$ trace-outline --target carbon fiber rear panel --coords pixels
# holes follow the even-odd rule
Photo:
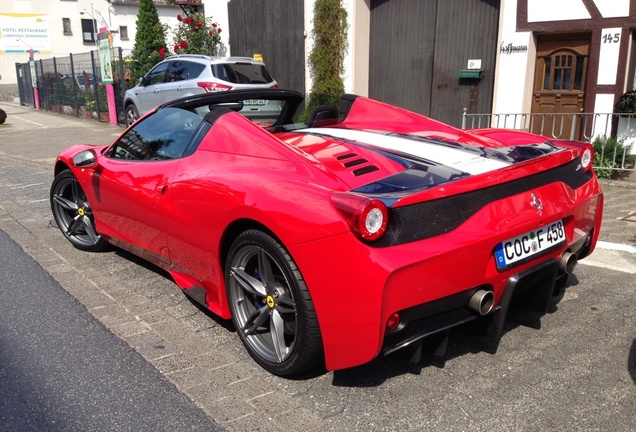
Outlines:
[[[559,167],[520,179],[486,188],[473,191],[462,194],[402,207],[389,209],[389,225],[387,231],[382,238],[372,244],[372,246],[385,247],[416,241],[448,233],[458,227],[479,210],[488,204],[504,198],[535,189],[554,182],[563,182],[573,189],[580,187],[591,179],[591,174],[577,167],[581,164],[578,158]]]

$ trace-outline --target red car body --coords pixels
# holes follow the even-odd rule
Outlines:
[[[498,338],[508,310],[517,296],[522,307],[544,314],[554,293],[562,288],[575,262],[594,251],[601,224],[603,196],[591,166],[581,160],[589,145],[570,141],[557,141],[517,131],[488,129],[468,131],[459,130],[414,113],[363,97],[345,96],[337,120],[315,121],[312,128],[286,128],[277,123],[264,127],[233,111],[218,116],[189,156],[145,162],[109,157],[109,147],[79,146],[70,147],[57,158],[55,174],[69,169],[82,187],[93,214],[95,231],[106,241],[132,251],[168,270],[179,286],[224,319],[232,316],[224,272],[230,244],[240,233],[256,227],[272,235],[284,247],[302,275],[314,305],[327,369],[332,370],[356,366],[400,348],[416,345],[431,335],[445,335],[449,328],[474,320],[484,321],[489,334]],[[384,202],[389,221],[382,238],[368,242],[355,233],[356,216],[345,211],[367,197]],[[544,251],[499,268],[496,261],[504,253],[506,261],[516,259],[514,248],[529,250],[534,236],[541,243],[540,227],[558,236],[561,229],[566,239]],[[479,150],[452,170],[460,173],[438,182],[425,178],[446,165],[433,160],[436,146],[443,152]],[[428,149],[412,158],[425,161],[427,170],[415,173],[402,158],[406,149],[425,142]],[[469,173],[457,168],[480,164],[484,158],[495,164]],[[88,149],[95,159],[87,166],[77,162]],[[166,104],[141,119],[139,123],[165,108]],[[520,157],[527,147],[537,154]],[[240,97],[254,99],[266,97],[258,94]],[[197,102],[181,103],[188,108]],[[475,307],[471,299],[483,302]]]

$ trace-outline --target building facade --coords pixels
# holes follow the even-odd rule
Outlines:
[[[29,60],[29,51],[33,49],[35,59],[47,59],[55,57],[66,57],[70,54],[85,53],[96,49],[96,34],[103,25],[111,31],[112,46],[119,47],[126,51],[133,49],[136,33],[136,23],[139,7],[139,0],[3,0],[0,4],[0,93],[12,91],[17,94],[16,63],[23,63]],[[206,16],[211,17],[223,28],[228,29],[226,1],[203,1],[154,0],[161,23],[173,29],[178,25],[177,15],[183,12],[182,6],[205,12]],[[221,33],[222,47],[228,47],[228,35]],[[166,40],[169,47],[173,36],[168,34]]]
[[[491,112],[499,114],[567,112],[610,113],[621,94],[636,87],[634,69],[636,0],[343,0],[342,5],[348,11],[349,45],[344,77],[346,91],[388,101],[456,125],[463,107],[469,112]],[[0,8],[0,86],[16,84],[15,63],[27,61],[30,48],[38,59],[95,50],[95,31],[104,24],[111,30],[114,45],[128,51],[134,45],[138,0],[4,0]],[[201,0],[195,1],[155,0],[161,22],[172,28],[178,25],[176,15],[182,11],[182,4],[203,11],[223,28],[221,53],[225,55],[262,55],[277,79],[291,88],[307,93],[312,86],[306,60],[312,45],[313,0]],[[468,69],[472,60],[478,60],[478,78],[462,78],[461,72]]]
[[[563,125],[557,124],[555,129],[574,130],[573,136],[578,139],[607,132],[604,125],[583,124],[571,125],[574,115],[584,113],[594,114],[596,119],[613,112],[615,105],[622,94],[635,88],[634,75],[634,43],[636,24],[636,0],[502,0],[493,108],[494,113],[502,115],[519,113],[537,115],[560,113],[572,114]],[[536,121],[533,131],[538,132],[539,125]],[[550,122],[550,116],[544,116],[546,122]]]

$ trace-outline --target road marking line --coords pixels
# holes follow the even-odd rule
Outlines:
[[[636,274],[636,255],[629,254],[625,254],[624,251],[619,250],[603,249],[598,246],[591,255],[579,261],[579,264],[594,267],[600,268],[632,274]]]
[[[43,128],[48,128],[48,127],[42,124],[32,121],[25,119],[19,116],[13,115],[12,117],[16,118],[23,121],[36,125],[37,125]]]
[[[8,188],[11,190],[20,189],[24,189],[29,187],[38,186],[44,185],[44,183],[35,183],[31,184],[17,186],[15,186]]]
[[[597,247],[602,249],[613,250],[623,251],[636,254],[636,246],[614,243],[602,241],[598,241],[597,243]]]

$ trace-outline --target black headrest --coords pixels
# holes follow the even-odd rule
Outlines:
[[[339,112],[337,107],[329,105],[321,105],[313,108],[308,118],[307,123],[308,127],[322,126],[339,123]]]
[[[211,124],[212,125],[222,116],[228,113],[234,112],[230,109],[225,107],[210,107],[212,108],[209,113],[208,113],[204,116],[204,120]]]

